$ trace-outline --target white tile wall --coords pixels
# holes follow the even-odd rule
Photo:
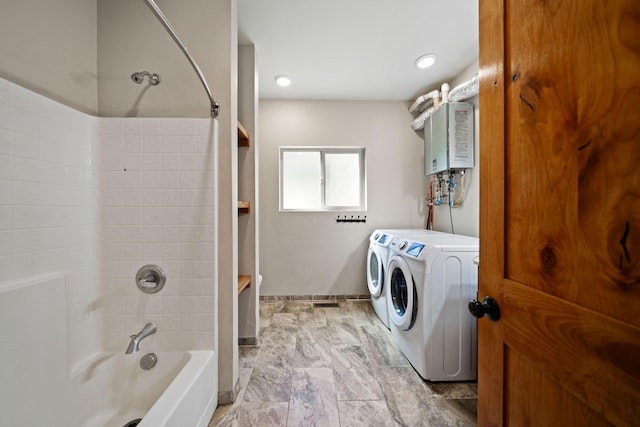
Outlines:
[[[98,186],[92,166],[93,152],[95,148],[97,119],[74,110],[0,79],[0,283],[26,279],[39,274],[60,271],[69,272],[66,284],[66,307],[59,308],[66,311],[69,338],[67,348],[71,367],[102,347],[103,339],[102,317],[100,307],[103,296],[102,282],[98,273],[101,269],[100,246],[96,197]]]
[[[105,335],[108,348],[118,350],[126,344],[128,335],[137,332],[148,321],[156,322],[159,332],[149,339],[149,344],[166,349],[213,348],[215,304],[197,305],[199,297],[211,298],[214,290],[214,242],[210,230],[215,224],[215,198],[209,193],[214,191],[214,161],[202,161],[212,142],[210,138],[212,124],[206,119],[140,119],[109,118],[100,120],[98,130],[100,144],[101,198],[102,222],[109,228],[110,238],[104,249],[105,258],[109,264],[108,269],[114,272],[107,285],[108,299],[112,302],[105,311]],[[167,273],[167,283],[160,294],[145,295],[136,288],[134,278],[138,268],[147,264],[159,264]],[[200,268],[198,262],[208,264],[212,268]],[[199,319],[211,320],[210,324]],[[128,307],[124,313],[121,306]]]
[[[44,272],[62,270],[71,272],[67,289],[70,354],[72,363],[78,363],[95,351],[124,351],[129,335],[141,329],[148,320],[156,322],[159,331],[141,347],[171,350],[214,348],[215,312],[215,160],[212,155],[214,123],[208,119],[120,118],[94,118],[0,79],[0,283]],[[166,287],[157,295],[145,295],[136,288],[134,278],[139,267],[152,263],[164,267],[168,277]]]

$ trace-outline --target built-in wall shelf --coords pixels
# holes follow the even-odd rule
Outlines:
[[[247,288],[251,286],[251,276],[249,275],[239,275],[238,278],[238,294],[239,294]]]
[[[238,215],[242,215],[249,214],[251,206],[250,207],[250,202],[240,201],[238,201]]]
[[[245,147],[249,147],[250,145],[250,135],[240,122],[237,122],[238,134],[238,146]]]
[[[262,281],[258,268],[259,250],[259,233],[257,221],[259,195],[258,188],[258,163],[259,157],[257,152],[258,138],[258,105],[256,54],[255,45],[238,45],[237,64],[237,115],[233,115],[237,123],[237,142],[231,148],[236,162],[234,166],[237,173],[232,176],[229,186],[235,186],[234,205],[237,199],[237,209],[234,208],[234,237],[237,238],[236,251],[237,262],[236,273],[238,279],[237,310],[237,331],[238,342],[255,346],[259,332],[259,285]],[[221,334],[227,335],[226,328],[221,328]],[[228,345],[237,345],[237,343],[224,343]]]

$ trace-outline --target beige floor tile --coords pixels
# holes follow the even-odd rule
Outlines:
[[[208,427],[287,426],[356,427],[427,426],[451,426],[472,427],[476,425],[477,399],[477,384],[472,382],[458,383],[434,383],[422,380],[409,364],[386,327],[380,322],[368,300],[332,301],[337,307],[313,305],[322,301],[282,300],[260,301],[260,334],[257,346],[240,347],[240,390],[236,403],[217,408]]]

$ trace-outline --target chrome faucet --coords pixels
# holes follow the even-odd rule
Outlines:
[[[139,344],[141,340],[155,333],[157,329],[155,324],[150,322],[146,324],[142,330],[137,334],[130,336],[131,340],[126,350],[125,354],[131,354],[139,351]]]

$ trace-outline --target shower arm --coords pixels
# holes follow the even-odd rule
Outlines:
[[[146,3],[182,51],[198,76],[209,98],[211,106],[211,115],[213,118],[217,117],[219,110],[219,104],[214,99],[202,72],[197,64],[188,51],[186,47],[179,38],[166,17],[153,0],[145,0]]]

